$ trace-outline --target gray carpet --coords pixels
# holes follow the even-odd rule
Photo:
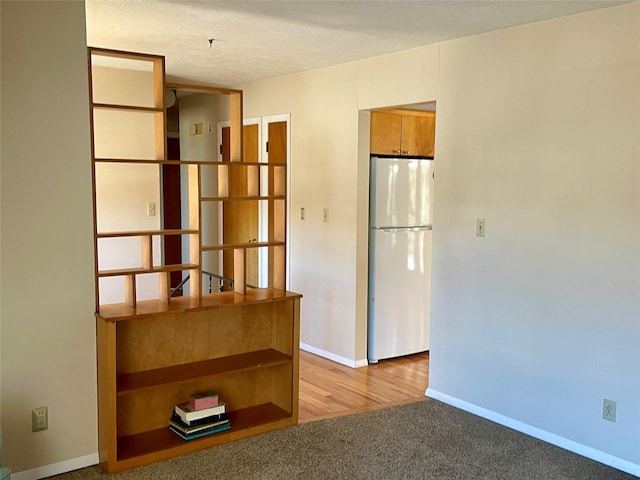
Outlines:
[[[131,470],[108,477],[96,466],[53,477],[58,480],[128,479],[251,480],[298,480],[343,479],[347,480],[396,479],[488,479],[629,480],[635,477],[545,443],[431,399],[416,403],[303,424]]]

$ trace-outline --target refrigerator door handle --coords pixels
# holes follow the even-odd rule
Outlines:
[[[372,230],[381,230],[388,233],[403,231],[413,231],[432,230],[432,225],[421,225],[419,226],[415,226],[393,227],[372,227]]]

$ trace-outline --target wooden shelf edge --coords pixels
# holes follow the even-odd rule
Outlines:
[[[134,60],[144,62],[152,62],[160,58],[157,54],[152,54],[133,52],[121,50],[102,48],[104,47],[99,47],[87,46],[88,50],[91,54],[95,54],[99,56],[122,58]]]
[[[205,85],[181,84],[183,83],[166,82],[166,88],[171,89],[182,90],[194,92],[211,93],[225,95],[241,94],[243,92],[242,90],[226,88],[222,87],[216,87]]]
[[[108,473],[115,473],[161,460],[208,448],[262,433],[295,425],[292,413],[286,411],[273,404],[269,403],[239,410],[228,413],[231,425],[230,430],[188,441],[182,439],[167,428],[163,428],[118,439],[118,460],[107,466]]]
[[[157,113],[163,114],[165,109],[162,107],[157,107],[137,105],[114,104],[108,103],[99,103],[91,103],[91,107],[95,109],[121,110],[124,111],[135,111],[142,112],[158,114]]]
[[[266,349],[257,351],[233,355],[186,364],[178,365],[140,372],[118,375],[117,380],[117,396],[123,396],[174,384],[186,383],[205,378],[222,375],[235,374],[247,371],[273,367],[290,363],[292,357],[274,349]]]
[[[97,233],[95,238],[117,238],[122,237],[145,236],[157,236],[180,235],[186,235],[199,234],[199,230],[189,229],[162,229],[160,230],[148,230],[134,231],[112,232]]]
[[[138,301],[136,307],[132,307],[123,303],[115,304],[101,305],[96,313],[97,317],[108,322],[124,321],[162,313],[177,313],[235,306],[278,301],[293,298],[302,298],[301,294],[278,289],[266,288],[259,289],[247,289],[246,293],[242,295],[232,292],[222,292],[203,295],[201,299],[185,296],[172,298],[170,303],[164,303],[159,300]]]
[[[232,244],[218,245],[202,246],[201,251],[214,251],[236,249],[247,249],[265,247],[275,247],[284,246],[286,242],[277,242],[274,241],[270,242],[260,242],[244,243]]]
[[[213,202],[236,201],[275,200],[284,200],[287,198],[283,195],[265,195],[261,196],[253,196],[231,197],[202,197],[201,200],[203,202]]]
[[[228,166],[230,165],[236,167],[242,166],[267,167],[278,167],[286,169],[287,165],[285,164],[273,163],[263,162],[237,161],[229,162],[217,160],[212,160],[214,161],[199,162],[207,165],[214,166]],[[187,160],[183,160],[184,163],[194,163]]]
[[[179,264],[175,265],[171,265],[155,266],[149,269],[143,268],[136,268],[118,269],[98,271],[98,277],[101,278],[118,276],[137,275],[179,271],[199,269],[199,266],[194,264]]]
[[[221,164],[221,162],[217,162],[204,160],[179,160],[149,159],[127,158],[111,158],[100,157],[92,159],[95,163],[136,163],[143,164],[166,165],[216,165],[216,166]]]
[[[127,158],[115,158],[97,157],[92,160],[97,163],[137,163],[141,164],[170,165],[194,165],[217,166],[227,166],[225,165],[240,166],[269,167],[275,167],[286,168],[286,164],[282,164],[261,162],[223,162],[215,160],[193,160],[149,159]],[[130,107],[104,106],[99,108],[119,108],[131,110],[139,110],[144,109],[153,111],[153,107]]]

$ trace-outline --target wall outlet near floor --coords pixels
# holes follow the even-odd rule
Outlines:
[[[603,411],[602,418],[609,421],[614,422],[616,421],[616,401],[604,398],[603,401]]]
[[[39,407],[32,410],[32,432],[42,431],[48,429],[48,407]]]

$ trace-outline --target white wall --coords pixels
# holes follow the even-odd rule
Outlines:
[[[3,463],[16,472],[67,461],[66,466],[97,461],[97,428],[92,218],[89,125],[84,2],[17,2],[1,1],[2,83],[1,206],[2,228],[1,251],[1,357]],[[49,431],[31,433],[31,408],[49,406]]]
[[[437,174],[435,211],[430,389],[435,396],[441,394],[532,427],[631,463],[640,475],[640,4],[636,3],[449,42],[442,43],[437,129]],[[617,423],[601,420],[603,398],[617,400]],[[487,218],[486,238],[475,238],[475,218]]]
[[[301,309],[301,342],[326,356],[356,365],[366,356],[363,303],[366,245],[366,156],[358,146],[358,131],[368,119],[357,110],[438,100],[433,280],[432,343],[430,394],[484,414],[510,419],[580,452],[638,473],[640,462],[640,264],[639,253],[640,235],[638,159],[639,115],[639,3],[625,5],[328,68],[244,85],[246,116],[291,112],[291,289],[304,294]],[[618,421],[612,424],[601,419],[603,397],[618,401]],[[487,218],[487,238],[475,238],[475,217]],[[322,224],[322,208],[331,208],[331,223]],[[307,221],[299,221],[299,207],[307,207]]]

